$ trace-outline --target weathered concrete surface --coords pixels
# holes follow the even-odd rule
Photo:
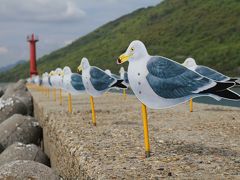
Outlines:
[[[21,142],[26,144],[35,143],[33,144],[39,145],[41,141],[42,137],[42,130],[37,121],[33,118],[29,116],[24,116],[19,114],[15,114],[0,124],[0,145],[4,147],[5,148],[7,147],[15,142]]]
[[[55,173],[52,169],[44,165],[37,162],[32,161],[20,160],[16,160],[18,161],[13,161],[8,163],[1,166],[0,167],[0,179],[13,180],[31,180],[35,179],[44,180],[56,180],[60,179]]]
[[[31,115],[32,115],[33,108],[32,99],[30,92],[28,90],[25,85],[25,80],[19,80],[17,83],[11,84],[8,85],[6,91],[5,91],[3,96],[0,99],[0,123],[4,121],[6,119],[14,114]]]
[[[94,99],[95,103],[97,119],[97,127],[93,127],[91,123],[91,113],[89,101],[89,97],[85,95],[73,96],[73,114],[67,114],[67,96],[64,94],[64,106],[58,106],[59,102],[55,102],[38,92],[33,91],[35,115],[39,121],[44,130],[44,143],[46,153],[50,156],[52,167],[59,174],[64,178],[75,179],[79,176],[79,179],[149,179],[159,179],[163,177],[172,177],[180,179],[240,179],[240,109],[227,107],[198,104],[194,103],[194,112],[190,114],[188,104],[183,104],[171,109],[161,110],[149,110],[149,131],[152,156],[146,160],[144,157],[143,130],[141,116],[141,105],[137,99],[133,96],[128,96],[126,100],[119,94],[105,94],[104,96]]]
[[[28,144],[28,145],[18,142],[15,143],[7,147],[0,155],[0,166],[6,163],[17,160],[29,160],[34,161],[50,166],[50,162],[48,157],[43,152],[39,147],[34,144]]]

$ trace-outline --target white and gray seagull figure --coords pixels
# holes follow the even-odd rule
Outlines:
[[[218,100],[224,98],[234,100],[240,100],[240,96],[227,88],[233,87],[235,83],[229,82],[216,82],[195,72],[172,60],[165,57],[159,56],[153,56],[149,55],[145,46],[141,41],[135,39],[129,46],[125,53],[120,56],[117,61],[118,64],[121,64],[129,60],[128,73],[128,77],[130,85],[133,91],[139,100],[146,105],[151,108],[156,109],[161,109],[171,107],[189,100],[192,98],[200,96],[210,96]]]
[[[235,78],[232,78],[225,75],[213,69],[206,66],[201,65],[197,65],[195,60],[192,58],[187,58],[182,65],[183,65],[188,68],[206,77],[215,81],[224,82],[235,82],[235,83],[236,86],[240,86],[240,84],[239,79]]]
[[[79,67],[78,68],[78,72],[82,71],[82,73],[83,83],[87,92],[88,93],[92,96],[94,97],[99,96],[108,91],[109,89],[114,88],[127,88],[126,84],[125,86],[123,80],[115,78],[116,77],[111,76],[100,68],[94,66],[90,66],[89,62],[87,58],[83,58]]]
[[[71,67],[65,66],[63,69],[63,89],[68,92],[75,95],[79,94],[83,94],[85,92],[85,88],[83,84],[82,77],[80,74],[76,73],[72,73],[71,69],[69,68]]]
[[[129,86],[128,74],[124,69],[124,67],[121,67],[119,71],[120,77],[122,79],[124,79],[125,83]]]

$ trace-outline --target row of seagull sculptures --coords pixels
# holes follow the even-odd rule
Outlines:
[[[125,80],[114,74],[112,74],[110,70],[106,70],[104,71],[99,68],[92,66],[90,69],[90,66],[87,60],[83,58],[83,65],[85,60],[88,64],[89,66],[89,72],[85,71],[82,75],[78,73],[73,73],[70,68],[71,67],[65,66],[63,69],[59,68],[49,73],[46,72],[42,74],[42,85],[51,88],[62,89],[70,93],[75,95],[84,93],[86,91],[92,96],[96,97],[101,95],[109,90],[113,88],[121,89],[126,88],[128,87],[128,83]]]
[[[153,56],[149,55],[144,43],[138,40],[135,40],[130,44],[125,53],[120,56],[117,61],[117,64],[121,64],[127,61],[129,61],[128,71],[126,73],[122,67],[120,70],[120,76],[112,74],[110,70],[103,70],[95,66],[91,66],[87,58],[83,57],[80,64],[78,67],[78,73],[72,73],[70,68],[66,66],[63,70],[59,68],[49,73],[44,73],[42,77],[42,82],[48,86],[56,88],[61,88],[74,94],[80,94],[86,91],[90,95],[94,97],[99,96],[113,88],[122,89],[127,88],[130,86],[137,98],[144,104],[153,109],[159,109],[168,108],[187,101],[193,98],[201,96],[209,96],[217,100],[221,100],[223,98],[231,100],[240,100],[240,95],[229,89],[239,84],[238,80],[231,78],[205,66],[198,66],[193,58],[189,58],[182,64],[162,56]],[[79,75],[81,71],[83,75]]]

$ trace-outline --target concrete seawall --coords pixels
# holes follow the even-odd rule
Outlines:
[[[194,103],[194,113],[189,113],[188,104],[183,104],[171,109],[163,110],[149,110],[149,128],[152,156],[145,160],[144,155],[143,133],[141,115],[141,105],[137,99],[133,96],[128,96],[125,101],[121,94],[108,93],[101,97],[94,99],[95,103],[97,119],[97,127],[92,126],[91,119],[91,111],[88,95],[73,96],[73,114],[67,113],[67,95],[64,94],[63,104],[61,107],[58,102],[53,101],[52,94],[50,99],[42,93],[31,90],[34,102],[34,114],[43,129],[44,139],[44,151],[50,157],[52,168],[61,176],[65,179],[158,179],[164,177],[189,178],[240,178],[240,142],[239,138],[240,134],[240,109],[227,107],[204,105]]]

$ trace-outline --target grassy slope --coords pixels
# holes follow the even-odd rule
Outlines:
[[[67,65],[75,70],[79,64],[83,56],[88,57],[91,64],[103,68],[108,68],[115,72],[120,68],[116,63],[117,58],[128,46],[131,41],[135,39],[141,39],[146,45],[150,54],[166,56],[182,63],[186,57],[191,56],[195,58],[199,64],[203,64],[214,68],[229,75],[239,76],[240,60],[239,52],[240,48],[240,2],[237,0],[209,0],[205,1],[199,0],[167,0],[153,8],[140,9],[128,15],[122,17],[99,28],[93,32],[77,40],[70,45],[56,51],[39,59],[38,64],[40,73],[53,69]],[[27,77],[28,73],[28,63],[15,68],[8,73],[0,76],[0,81],[7,80],[15,80],[17,76],[18,78]]]

